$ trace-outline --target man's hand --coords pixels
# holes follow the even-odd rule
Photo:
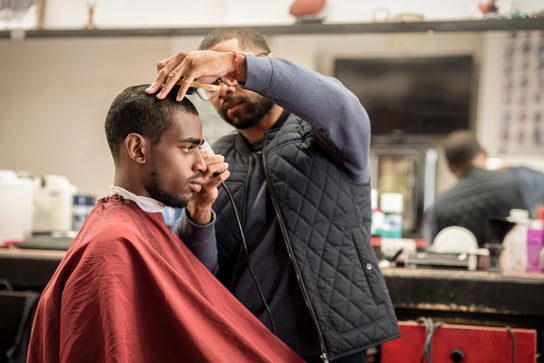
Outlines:
[[[224,161],[224,157],[221,155],[216,155],[212,154],[206,149],[199,150],[202,154],[207,165],[207,169],[203,174],[205,180],[200,191],[189,201],[186,208],[188,216],[192,222],[202,225],[207,224],[211,221],[211,213],[212,205],[218,197],[218,186],[227,179],[230,175],[228,168],[228,164]]]
[[[202,83],[212,83],[221,77],[234,75],[234,73],[241,76],[245,75],[245,57],[241,54],[237,54],[237,58],[238,66],[233,62],[234,52],[219,52],[207,50],[198,50],[200,51],[181,52],[174,56],[160,61],[157,64],[158,75],[146,92],[152,94],[160,91],[156,97],[163,100],[177,83],[181,86],[177,96],[179,102],[185,95],[191,83],[195,80]]]

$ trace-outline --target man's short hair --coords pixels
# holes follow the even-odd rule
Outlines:
[[[130,133],[137,133],[146,138],[153,144],[158,144],[162,136],[172,125],[172,115],[176,110],[198,115],[198,111],[186,96],[181,102],[176,101],[176,96],[180,86],[175,86],[164,100],[159,100],[153,95],[148,94],[144,91],[150,85],[138,85],[125,88],[113,101],[106,116],[105,125],[105,131],[108,144],[114,160],[117,163],[119,159],[119,147]]]
[[[458,130],[451,133],[447,138],[444,144],[444,150],[446,159],[449,164],[456,167],[463,168],[469,165],[472,161],[482,150],[482,149],[474,134],[466,130]]]
[[[219,43],[232,39],[237,39],[241,48],[245,50],[252,51],[256,54],[260,53],[269,54],[271,51],[267,42],[263,35],[253,28],[237,27],[233,27],[231,28],[220,28],[213,30],[207,34],[201,42],[199,49],[204,50],[212,47]]]

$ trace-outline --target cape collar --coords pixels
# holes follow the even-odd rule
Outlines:
[[[151,213],[162,213],[164,209],[165,205],[157,200],[147,197],[142,196],[138,196],[131,192],[119,186],[111,185],[109,196],[119,195],[126,199],[134,201],[143,211]]]

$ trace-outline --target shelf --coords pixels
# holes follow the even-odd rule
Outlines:
[[[497,19],[477,20],[408,22],[356,23],[331,24],[315,23],[297,23],[288,25],[252,26],[264,34],[269,35],[351,34],[362,33],[406,33],[429,32],[439,33],[446,32],[472,32],[495,31],[511,31],[544,30],[544,17],[536,18]],[[201,36],[218,27],[187,27],[185,28],[151,28],[95,29],[91,30],[83,29],[58,29],[26,30],[23,38],[53,38],[116,37]],[[12,31],[5,30],[0,32],[0,39],[8,39],[12,37]]]

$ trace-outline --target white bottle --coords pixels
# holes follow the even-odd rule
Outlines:
[[[371,207],[372,211],[371,234],[374,235],[380,235],[383,226],[384,220],[384,214],[381,210],[378,205],[378,194],[377,190],[373,188],[371,191]]]
[[[403,195],[400,193],[382,193],[380,203],[382,212],[384,213],[384,220],[381,231],[382,238],[402,238],[402,223],[403,201]]]
[[[33,231],[40,233],[50,233],[56,231],[70,231],[72,228],[73,202],[73,195],[77,192],[77,188],[69,182],[66,177],[59,175],[46,175],[35,179],[34,200]]]
[[[23,177],[19,177],[15,171],[7,170],[0,170],[0,246],[9,243],[21,242],[32,236],[33,214],[33,185],[32,180]]]
[[[506,235],[503,240],[503,246],[504,248],[500,258],[501,270],[505,272],[525,272],[527,264],[527,235],[529,226],[531,221],[527,210],[519,209],[512,209],[507,219],[516,224]]]

